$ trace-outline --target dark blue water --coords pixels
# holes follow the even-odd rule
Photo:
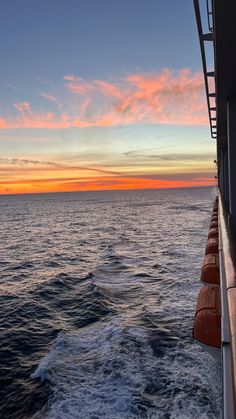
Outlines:
[[[1,253],[0,300],[0,400],[1,418],[99,419],[168,418],[221,418],[220,366],[192,340],[192,325],[196,301],[200,285],[199,277],[215,191],[210,188],[191,189],[78,193],[11,196],[1,196],[0,202]]]

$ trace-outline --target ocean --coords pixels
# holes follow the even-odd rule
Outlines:
[[[192,328],[196,302],[201,285],[199,280],[213,203],[217,191],[209,188],[114,191],[0,196],[1,259],[0,299],[0,419],[132,419],[136,418],[165,419],[221,419],[221,365],[192,339]]]

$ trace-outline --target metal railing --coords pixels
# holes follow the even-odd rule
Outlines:
[[[207,11],[208,27],[208,28],[210,32],[213,32],[213,15],[212,0],[206,0]]]
[[[206,16],[208,24],[209,33],[203,33],[202,22],[200,8],[199,4],[199,0],[193,0],[198,30],[200,45],[205,86],[207,103],[209,119],[211,135],[212,138],[216,139],[217,137],[216,109],[216,100],[215,77],[215,71],[209,71],[207,67],[205,44],[207,42],[212,42],[212,52],[214,49],[214,30],[213,17],[212,0],[206,0]],[[214,81],[211,84],[214,86],[213,91],[210,91],[210,84],[210,80]],[[214,103],[212,106],[212,100]]]

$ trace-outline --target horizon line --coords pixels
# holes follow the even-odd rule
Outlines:
[[[88,190],[68,191],[61,191],[39,192],[33,192],[27,193],[29,192],[15,193],[0,193],[0,196],[13,196],[32,195],[59,194],[76,193],[80,193],[107,192],[115,192],[130,191],[134,190],[135,191],[158,190],[175,189],[185,189],[206,188],[213,188],[217,186],[215,185],[194,185],[196,186],[190,185],[192,186],[182,186],[170,187],[142,188],[138,188],[116,189],[100,189]]]

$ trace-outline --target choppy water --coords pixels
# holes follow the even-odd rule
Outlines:
[[[75,193],[0,197],[1,254],[0,299],[0,399],[1,419],[37,418],[62,419],[119,419],[150,418],[168,419],[221,418],[220,366],[193,341],[191,332],[196,300],[200,285],[199,276],[215,191],[209,187],[193,189]]]

